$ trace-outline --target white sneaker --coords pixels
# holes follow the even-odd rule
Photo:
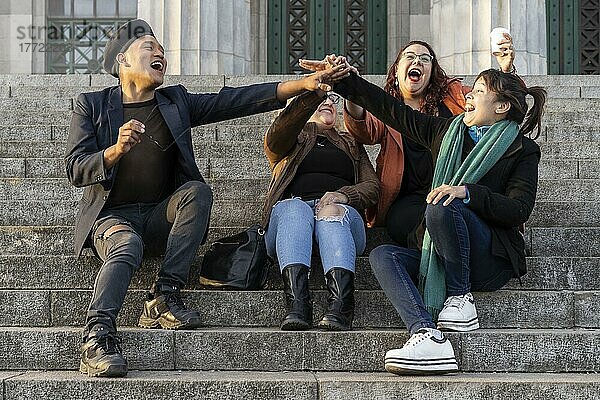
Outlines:
[[[418,375],[441,374],[452,372],[456,372],[458,368],[453,348],[450,342],[440,331],[433,329],[422,328],[410,337],[401,349],[394,349],[386,352],[385,359],[385,369],[389,372],[401,375]]]
[[[444,306],[438,317],[437,328],[441,330],[448,330],[465,332],[474,330],[479,328],[479,322],[473,296],[470,292],[462,296],[451,296],[445,301]]]

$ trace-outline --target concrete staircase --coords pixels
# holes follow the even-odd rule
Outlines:
[[[600,76],[564,76],[526,77],[526,83],[546,86],[550,95],[541,138],[542,157],[537,205],[526,227],[529,272],[521,283],[513,281],[497,293],[476,293],[482,329],[473,332],[448,335],[454,344],[461,373],[439,377],[397,377],[382,370],[385,350],[401,346],[408,337],[403,325],[372,274],[366,257],[359,257],[357,269],[357,306],[355,330],[348,332],[279,332],[278,325],[284,311],[279,273],[273,269],[267,290],[250,292],[200,290],[198,283],[198,266],[206,246],[200,250],[186,294],[187,303],[201,311],[206,327],[196,331],[141,330],[135,327],[145,293],[158,269],[158,259],[147,259],[134,277],[119,321],[131,372],[125,380],[90,379],[77,373],[81,327],[99,263],[88,253],[78,260],[72,254],[75,207],[83,192],[67,183],[62,160],[73,101],[79,93],[115,84],[115,80],[106,76],[0,76],[0,344],[0,399],[140,398],[145,399],[199,398],[304,399],[533,399],[553,397],[557,399],[597,399],[600,394],[600,281],[600,213],[596,207],[600,193]],[[262,151],[262,136],[275,113],[269,113],[193,129],[198,164],[214,191],[215,199],[209,241],[259,221],[261,203],[268,184],[269,170]],[[192,91],[209,92],[220,88],[280,79],[276,76],[212,77],[169,77],[166,84],[182,83]],[[311,278],[315,302],[315,319],[321,316],[326,300],[322,272],[317,267]],[[370,232],[371,248],[382,239],[380,232]],[[381,75],[368,78],[381,85]],[[378,149],[368,149],[373,158]]]

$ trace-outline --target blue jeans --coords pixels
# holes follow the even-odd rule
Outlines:
[[[343,204],[338,204],[345,209],[344,215],[339,217],[316,218],[314,210],[318,200],[304,201],[299,198],[293,198],[280,201],[273,206],[265,239],[268,254],[272,257],[277,257],[281,270],[291,264],[302,264],[310,267],[313,241],[317,243],[325,274],[334,267],[347,269],[354,272],[356,257],[364,252],[366,241],[366,236],[364,222],[359,213],[353,207]]]
[[[448,296],[463,295],[473,290],[482,291],[494,291],[504,286],[513,275],[512,266],[509,260],[491,254],[491,228],[460,200],[455,200],[445,208],[440,201],[437,205],[428,205],[426,209],[426,223],[437,252],[445,269],[447,292]],[[421,255],[421,251],[390,245],[382,245],[372,251],[369,258],[373,271],[381,286],[406,325],[411,335],[423,327],[435,327],[431,316],[425,309],[422,298],[416,287]]]

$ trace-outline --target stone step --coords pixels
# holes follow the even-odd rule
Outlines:
[[[532,256],[559,256],[592,257],[600,256],[600,227],[585,228],[559,227],[544,228],[540,227],[527,227],[525,234],[526,249]],[[60,249],[61,254],[67,254],[71,250],[72,226],[23,226],[19,225],[9,226],[0,226],[0,241],[5,247],[5,254],[27,254],[23,251],[9,252],[14,248],[25,243],[35,243],[36,250],[43,252],[31,254],[46,254],[47,243],[53,243],[52,249]],[[218,238],[230,235],[242,229],[249,224],[243,225],[238,224],[228,227],[212,225],[209,230],[208,243]],[[379,237],[378,233],[369,231],[367,238],[367,252],[376,246],[388,242],[387,236]],[[61,236],[67,233],[66,240],[53,237],[56,232]],[[258,215],[251,223],[260,222]]]
[[[522,291],[503,290],[491,293],[474,293],[481,328],[513,328],[530,329],[547,328],[552,329],[582,327],[589,328],[600,328],[600,317],[597,313],[585,314],[600,306],[600,291],[575,292],[571,291]],[[256,291],[193,290],[184,292],[184,300],[187,306],[200,311],[204,327],[278,327],[285,313],[283,292],[278,290]],[[0,290],[0,326],[32,327],[65,326],[83,326],[87,308],[92,297],[92,290],[8,290]],[[353,328],[396,328],[405,326],[383,291],[372,291],[356,290],[355,294],[356,304]],[[117,322],[119,326],[137,326],[143,303],[146,299],[146,290],[129,290]],[[328,294],[327,290],[312,290],[311,295],[314,306],[314,327],[326,311]]]
[[[0,198],[5,199],[0,201],[0,220],[2,225],[22,225],[43,226],[70,225],[74,223],[77,211],[77,203],[81,198],[81,192],[68,188],[64,191],[52,193],[51,185],[46,193],[42,187],[37,187],[33,190],[25,190],[16,196],[2,196],[6,193],[0,182]],[[600,227],[600,213],[596,210],[597,202],[548,202],[540,200],[536,204],[533,212],[526,225],[532,227]],[[246,201],[242,200],[226,201],[215,200],[211,214],[211,223],[215,226],[248,226],[260,220],[262,213],[263,201],[262,197],[254,201]],[[60,199],[43,199],[54,195]],[[28,196],[37,200],[21,199]],[[59,196],[67,197],[61,200]]]
[[[76,218],[78,201],[67,201],[63,200],[55,201],[49,200],[37,201],[0,201],[0,220],[3,225],[26,225],[45,226],[68,225],[73,224]],[[215,226],[249,226],[260,221],[262,213],[262,202],[228,201],[217,201],[213,203],[210,222]]]
[[[18,87],[15,89],[11,89],[11,97],[0,96],[0,109],[8,111],[15,111],[19,110],[32,113],[38,110],[43,109],[54,111],[72,111],[75,99],[80,93],[93,91],[92,87],[77,91],[67,87],[49,88],[45,87],[41,89],[33,87]],[[600,104],[600,99],[584,98],[548,98],[545,107],[545,111],[550,112],[574,112],[589,113],[590,110],[597,109]],[[189,87],[188,91],[192,93],[217,93],[222,87]],[[19,96],[19,91],[30,92],[24,96]],[[13,95],[13,90],[16,95]],[[37,96],[32,94],[37,93]]]
[[[383,356],[388,349],[401,347],[407,338],[407,331],[386,329],[358,330],[347,332],[325,332],[313,330],[302,332],[284,332],[274,328],[206,328],[195,331],[142,330],[126,328],[120,331],[124,340],[123,349],[132,370],[204,370],[295,371],[299,370],[320,371],[355,371],[370,372],[383,371]],[[467,333],[447,333],[453,343],[460,369],[466,372],[592,372],[600,368],[600,359],[596,356],[600,350],[600,331],[579,329],[482,329]],[[0,350],[0,370],[75,370],[78,366],[81,328],[0,328],[0,338],[3,344]]]
[[[0,126],[15,125],[49,125],[64,126],[69,125],[71,116],[71,111],[60,111],[41,109],[33,109],[29,110],[17,110],[9,114],[4,113],[0,114]],[[545,113],[542,122],[544,126],[567,126],[574,125],[588,127],[597,127],[600,121],[600,117],[595,110],[590,108],[586,111],[566,111],[550,110]],[[228,124],[256,125],[269,126],[279,111],[272,111],[256,115],[229,120]]]
[[[545,107],[546,111],[586,112],[590,111],[592,109],[597,109],[600,105],[600,98],[553,98],[549,96],[546,102]]]
[[[537,197],[538,201],[565,201],[582,202],[595,201],[600,195],[599,179],[589,179],[539,179]],[[65,178],[66,174],[64,164],[57,159],[53,165],[48,159],[0,159],[0,178]],[[261,199],[265,194],[268,188],[269,178],[263,177],[254,179],[235,178],[237,179],[221,178],[207,179],[207,183],[211,185],[215,198],[221,200],[231,199],[236,200]],[[19,179],[14,179],[10,181],[18,183]]]
[[[77,75],[68,75],[37,74],[33,75],[19,74],[0,74],[0,86],[102,86],[117,85],[117,80],[108,74]],[[181,84],[188,86],[216,86],[221,85],[236,86],[259,83],[267,81],[280,81],[286,79],[298,78],[298,75],[166,75],[164,85]],[[528,86],[537,85],[553,87],[560,86],[576,86],[587,87],[600,86],[600,78],[595,75],[525,75],[521,77]],[[364,75],[363,77],[371,82],[380,85],[384,83],[385,75]],[[476,75],[458,75],[465,85],[470,85],[474,82]]]
[[[585,257],[589,256],[594,257],[600,256],[600,228],[530,228],[529,237],[531,241],[531,254],[538,256],[551,256],[556,255]]]
[[[220,123],[204,125],[192,129],[193,141],[206,140],[216,140],[233,141],[254,140],[264,134],[268,128],[269,124],[260,125],[246,124],[237,124],[230,121],[225,121]],[[46,140],[67,141],[69,125],[25,125],[13,124],[11,125],[0,125],[0,141],[42,141]],[[580,125],[576,122],[567,126],[560,125],[550,126],[545,126],[541,136],[537,139],[538,143],[547,142],[572,142],[576,143],[587,142],[600,142],[600,127]]]
[[[51,87],[55,86],[102,87],[116,85],[118,81],[113,77],[106,74],[98,74],[73,76],[67,75],[60,76],[48,75],[0,74],[0,86],[22,86]],[[180,84],[191,87],[196,86],[200,87],[209,86],[237,86],[260,83],[268,81],[276,82],[288,79],[294,79],[302,77],[296,74],[292,75],[165,75],[164,85],[171,85]],[[548,89],[554,89],[558,87],[569,87],[594,88],[600,86],[600,81],[597,76],[591,75],[526,75],[521,77],[528,86],[536,85],[544,86]],[[382,86],[385,80],[385,75],[363,75],[364,78],[373,83]],[[472,85],[477,75],[457,75],[464,85]]]
[[[0,142],[11,141],[36,142],[38,141],[42,142],[47,141],[60,142],[63,149],[69,133],[69,125],[42,125],[20,125],[0,126]],[[239,137],[243,138],[244,132],[249,131],[254,136],[248,136],[248,139],[252,139],[256,136],[256,132],[265,131],[266,127],[254,125],[247,125],[237,126],[234,124],[227,125],[219,124],[210,124],[193,128],[192,133],[194,141],[217,140],[217,132],[219,132],[221,138],[225,138],[232,139],[232,135],[228,135],[233,129]]]
[[[226,179],[232,177],[241,179],[270,178],[271,173],[267,159],[263,156],[257,156],[253,158],[225,158],[215,152],[217,156],[199,157],[195,159],[204,178],[219,179]],[[53,178],[66,177],[64,159],[60,158],[0,158],[0,165],[5,166],[0,172],[0,178],[32,178],[36,177]],[[570,159],[566,158],[552,159],[543,158],[540,162],[539,169],[539,178],[544,179],[596,179],[600,173],[600,158],[594,159]],[[377,153],[378,149],[368,149],[373,164]]]
[[[10,86],[11,88],[17,86],[40,87],[73,86],[85,88],[86,87],[103,87],[118,85],[118,80],[110,75],[104,74],[79,74],[75,75],[63,74],[36,74],[32,75],[20,74],[0,74],[0,86]],[[187,86],[223,86],[226,81],[236,82],[236,76],[228,77],[221,75],[191,75],[187,76],[173,75],[166,75],[164,83],[166,85],[183,84]],[[268,75],[275,81],[285,79],[283,75]],[[286,78],[290,79],[294,76],[291,75]],[[264,82],[265,76],[260,76]]]
[[[9,98],[13,101],[36,98],[45,98],[64,99],[77,98],[79,94],[84,93],[104,90],[107,86],[97,86],[93,87],[89,86],[61,86],[57,87],[51,86],[10,86],[10,96],[4,96]],[[190,86],[186,87],[190,93],[217,93],[222,87],[222,80],[220,85],[216,85],[216,81],[214,86]]]
[[[31,200],[60,199],[76,201],[80,199],[83,189],[73,187],[66,178],[66,174],[64,161],[60,159],[32,158],[0,158],[0,164],[3,168],[0,173],[0,200]],[[252,160],[234,158],[230,159],[220,158],[197,158],[196,162],[204,178],[215,181],[224,182],[232,178],[247,180],[253,180],[262,187],[267,180],[272,176],[266,158]],[[587,180],[597,179],[600,174],[600,160],[577,160],[559,159],[549,160],[544,159],[540,160],[539,177],[543,187],[546,181],[557,183],[562,180],[571,185],[584,184],[591,184]],[[44,175],[48,176],[37,178],[24,175]],[[53,178],[49,175],[58,175]]]
[[[59,254],[45,254],[37,255],[30,242],[22,241],[14,246],[21,245],[23,254],[9,255],[15,249],[8,248],[6,254],[0,255],[0,289],[50,290],[71,289],[91,289],[100,266],[100,261],[92,255],[83,255],[78,259],[71,254],[71,249],[65,249],[63,253],[58,253],[56,249],[47,252]],[[514,290],[568,290],[573,291],[600,290],[600,281],[597,276],[600,261],[600,257],[527,257],[528,273],[519,280],[513,278],[504,288]],[[153,283],[161,264],[161,259],[156,257],[147,257],[135,273],[130,284],[131,290],[147,290]],[[356,263],[355,286],[357,290],[379,290],[380,286],[372,272],[367,255],[357,257]],[[318,257],[313,257],[310,285],[314,289],[325,289],[322,266]],[[191,267],[187,289],[200,290],[199,277],[203,253],[199,252]],[[278,265],[270,266],[267,289],[282,289],[282,282]]]
[[[0,226],[0,246],[3,255],[22,255],[26,254],[37,255],[69,255],[73,253],[74,226],[50,226],[46,227],[38,226]],[[232,235],[239,232],[242,228],[238,227],[211,227],[209,230],[206,244],[200,247],[199,253],[204,254],[208,248],[209,244],[219,238]]]
[[[0,98],[0,109],[4,112],[29,111],[33,113],[41,109],[52,111],[69,111],[73,110],[73,101],[71,98],[57,97],[37,97],[35,98],[24,99],[8,98]]]
[[[0,74],[0,86],[76,86],[83,87],[90,86],[91,79],[91,75],[87,75],[79,74],[75,75],[65,74],[34,74],[30,75],[24,74]]]
[[[24,109],[14,111],[9,114],[3,113],[0,114],[0,126],[14,125],[46,125],[69,126],[72,112],[67,110],[61,111],[31,108],[30,110]],[[250,116],[229,120],[229,124],[257,125],[268,126],[273,120],[279,111],[272,111]]]
[[[84,398],[94,398],[99,392],[106,398],[133,398],[141,400],[171,400],[180,393],[191,399],[220,400],[225,399],[280,400],[292,398],[296,400],[330,400],[351,399],[390,400],[425,398],[417,395],[425,392],[428,398],[444,400],[470,399],[475,400],[528,400],[553,398],[567,400],[596,400],[600,384],[600,379],[597,374],[566,373],[461,373],[439,376],[408,376],[402,377],[385,373],[319,372],[206,371],[201,374],[189,371],[130,371],[126,379],[106,379],[88,378],[75,371],[59,371],[43,372],[29,371],[24,373],[4,372],[0,377],[4,383],[4,400],[28,400],[32,398],[42,398],[50,400],[74,400]]]
[[[597,128],[600,121],[600,115],[599,115],[590,109],[587,111],[546,111],[542,118],[542,125],[545,127],[561,127],[563,128],[573,126],[583,127],[587,129],[595,127]]]
[[[195,140],[194,145],[194,153],[201,158],[238,159],[245,159],[249,161],[261,160],[266,163],[263,145],[263,137],[264,131],[257,131],[252,139],[242,141],[212,140]],[[30,157],[41,158],[64,158],[66,142],[61,141],[45,140],[41,141],[22,140],[18,141],[0,141],[0,157],[7,158],[26,158]],[[556,143],[540,142],[541,153],[544,160],[565,159],[592,159],[600,166],[600,141],[596,142],[566,142]],[[379,151],[379,146],[367,146],[366,151],[374,161]],[[205,135],[212,131],[204,129],[201,134]]]
[[[556,142],[593,142],[600,141],[600,128],[597,126],[584,126],[564,125],[566,126],[557,125],[555,126],[545,126],[543,135],[537,141]]]

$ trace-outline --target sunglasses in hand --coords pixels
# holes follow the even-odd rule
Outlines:
[[[158,149],[163,152],[164,152],[171,148],[175,144],[178,139],[190,131],[191,128],[187,128],[189,129],[184,130],[178,135],[167,145],[163,145],[156,139],[152,135],[148,133],[148,131],[144,132],[141,136],[142,138],[146,138]],[[155,111],[158,110],[158,104],[156,104],[151,110],[144,119],[143,124],[145,127],[149,121],[155,116]]]

